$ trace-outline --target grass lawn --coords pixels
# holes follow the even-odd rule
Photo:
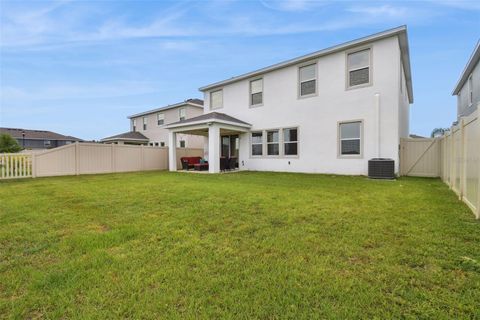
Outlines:
[[[0,182],[0,318],[149,318],[153,319],[182,318],[480,318],[480,224],[469,209],[442,183],[437,179],[405,178],[395,181],[374,181],[361,177],[246,172],[220,175],[209,175],[161,172],[137,173],[53,178]]]

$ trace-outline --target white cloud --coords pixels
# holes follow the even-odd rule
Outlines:
[[[261,4],[270,9],[282,11],[293,12],[298,12],[305,11],[319,6],[323,6],[333,1],[313,0],[260,0]]]
[[[401,18],[406,17],[408,12],[407,8],[403,7],[395,7],[390,5],[374,6],[367,6],[358,6],[352,7],[347,9],[348,12],[364,14],[371,16],[377,17],[381,17],[386,18],[384,17]]]

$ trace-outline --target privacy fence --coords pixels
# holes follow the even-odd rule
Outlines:
[[[457,125],[451,127],[449,132],[443,137],[431,139],[402,139],[401,144],[401,156],[400,171],[401,175],[417,176],[440,177],[459,197],[463,201],[470,207],[475,214],[476,218],[480,220],[480,105],[479,110],[467,117],[461,118]]]
[[[124,172],[156,170],[166,170],[168,166],[168,147],[162,147],[85,143],[76,143],[38,153],[8,154],[0,154],[0,179],[55,176],[89,174]],[[177,148],[177,166],[181,167],[180,158],[184,156],[203,156],[203,149]]]

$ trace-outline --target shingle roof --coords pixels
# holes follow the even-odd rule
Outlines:
[[[139,132],[129,131],[131,132],[127,132],[112,136],[101,139],[100,141],[117,140],[143,140],[148,142],[149,140],[148,138],[141,133]]]
[[[83,140],[75,137],[62,135],[62,134],[44,130],[34,130],[18,128],[6,128],[0,127],[0,134],[8,134],[14,138],[19,139],[23,139],[23,131],[25,134],[25,139],[49,140],[73,141],[83,141]]]
[[[172,126],[174,126],[182,124],[187,124],[199,122],[213,121],[213,123],[216,119],[218,121],[237,123],[237,124],[250,126],[252,125],[248,123],[228,115],[223,113],[216,112],[213,112],[205,114],[196,117],[190,118],[184,120],[169,124],[167,127]]]
[[[128,116],[129,119],[137,117],[154,113],[183,106],[185,105],[189,105],[194,107],[203,108],[204,102],[203,100],[194,98],[193,99],[191,98],[181,102],[170,105],[169,105],[154,109],[139,113]]]

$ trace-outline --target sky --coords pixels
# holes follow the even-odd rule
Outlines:
[[[456,118],[456,99],[451,93],[480,36],[480,1],[433,0],[429,1],[309,1],[300,0],[202,1],[9,1],[0,1],[0,126],[49,130],[89,140],[101,138],[129,130],[128,115],[171,104],[190,98],[203,98],[198,88],[205,85],[347,41],[402,25],[407,25],[409,40],[415,103],[411,105],[410,133],[428,136],[435,127],[449,127]]]

